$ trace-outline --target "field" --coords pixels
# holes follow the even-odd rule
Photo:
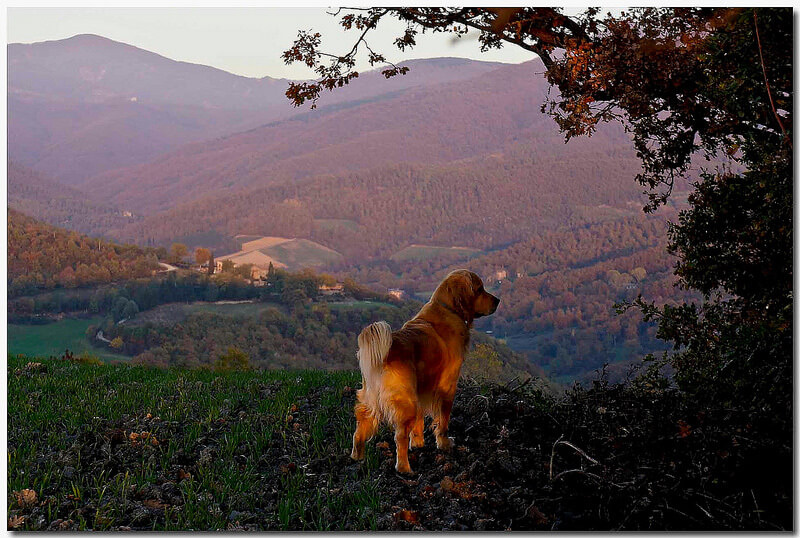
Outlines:
[[[230,304],[220,303],[197,302],[193,303],[167,303],[140,313],[133,319],[125,323],[131,326],[140,326],[147,323],[162,324],[178,323],[186,319],[189,315],[200,312],[207,312],[224,315],[248,317],[255,316],[267,308],[275,308],[285,312],[285,307],[279,303],[261,302],[246,302]]]
[[[363,309],[383,307],[389,306],[390,307],[396,308],[396,305],[377,301],[362,300],[360,301],[348,301],[327,303],[328,307],[332,309]]]
[[[131,360],[127,356],[114,353],[110,350],[92,346],[84,334],[90,324],[99,324],[103,319],[96,317],[94,318],[67,318],[47,324],[37,325],[7,324],[8,336],[7,353],[12,354],[22,354],[30,356],[61,356],[67,348],[76,355],[86,352],[107,361],[118,360]]]
[[[294,270],[310,267],[320,267],[330,263],[339,261],[343,258],[340,253],[315,242],[305,239],[293,239],[270,236],[240,235],[235,238],[240,247],[240,251],[232,254],[244,256],[242,260],[237,260],[236,263],[256,263],[255,261],[246,259],[246,252],[253,252],[260,253],[273,259],[277,265]],[[338,219],[332,219],[337,222],[332,221],[322,226],[340,225]],[[344,223],[353,221],[340,221]]]
[[[256,235],[238,235],[233,238],[239,245],[240,247],[245,243],[256,240],[262,238],[262,236]]]
[[[486,385],[463,379],[456,397],[450,431],[457,445],[453,453],[438,452],[428,429],[424,447],[411,451],[412,476],[395,473],[393,434],[384,427],[368,445],[364,463],[348,459],[353,427],[352,407],[360,377],[354,372],[267,371],[216,373],[206,370],[161,370],[123,365],[89,365],[69,361],[8,357],[8,528],[22,530],[495,530],[671,530],[792,529],[792,520],[791,449],[765,454],[758,440],[735,432],[710,409],[700,417],[673,392],[644,392],[599,384],[590,390],[577,390],[558,400],[528,384]]]
[[[304,239],[294,239],[289,241],[261,249],[263,253],[275,258],[288,267],[297,269],[305,267],[317,267],[342,260],[342,255],[335,251],[312,241]]]
[[[459,247],[453,246],[449,247],[441,246],[411,245],[391,255],[390,259],[397,262],[404,261],[424,261],[437,258],[443,258],[455,260],[470,258],[484,253],[480,250],[464,247]]]
[[[125,323],[130,326],[140,326],[147,323],[162,324],[169,324],[181,322],[193,313],[206,312],[228,316],[255,317],[263,311],[269,308],[274,308],[286,313],[286,307],[280,303],[262,302],[247,302],[231,304],[200,302],[193,303],[171,303],[160,305],[147,311],[141,312],[132,320]],[[339,302],[322,303],[332,309],[369,308],[375,308],[383,306],[396,307],[392,304],[374,301],[343,301]]]

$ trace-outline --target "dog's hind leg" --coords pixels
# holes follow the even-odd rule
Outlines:
[[[408,460],[409,440],[411,431],[415,424],[417,413],[415,404],[409,405],[395,405],[395,437],[397,456],[395,469],[401,473],[412,473]]]
[[[353,446],[351,454],[351,458],[355,460],[362,460],[365,456],[365,442],[372,438],[378,428],[378,421],[370,409],[364,403],[357,403],[355,406],[355,414],[357,422],[357,427],[353,437]]]
[[[424,415],[421,408],[418,406],[416,418],[410,437],[410,448],[418,448],[424,446]]]

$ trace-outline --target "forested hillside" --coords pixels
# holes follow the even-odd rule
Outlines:
[[[399,163],[443,163],[498,151],[516,140],[524,139],[529,146],[538,147],[541,141],[564,143],[556,128],[540,111],[547,85],[537,73],[541,67],[536,61],[519,65],[505,66],[467,80],[412,89],[358,105],[330,111],[316,110],[253,130],[219,139],[187,146],[145,165],[113,171],[93,177],[80,185],[102,199],[125,202],[138,212],[151,213],[224,191],[282,183],[321,174],[338,174]],[[625,138],[620,128],[616,130],[618,140]],[[155,189],[161,194],[157,197],[148,195]]]
[[[562,143],[547,145],[515,144],[503,153],[438,166],[398,164],[345,174],[321,176],[207,198],[169,210],[113,233],[122,240],[157,245],[206,230],[216,230],[225,235],[245,234],[308,237],[358,260],[388,257],[411,243],[462,245],[490,248],[525,239],[530,233],[562,227],[573,228],[586,223],[639,213],[644,202],[640,190],[630,179],[636,170],[635,155],[623,141],[600,148],[598,141],[576,141],[572,158]]]
[[[93,236],[103,235],[111,229],[118,228],[137,220],[139,218],[108,203],[94,202],[83,192],[46,177],[14,161],[9,160],[7,170],[8,202],[9,207],[46,223]]]
[[[478,330],[491,330],[496,337],[507,339],[510,346],[560,380],[567,381],[598,369],[605,363],[613,364],[615,378],[624,373],[625,367],[647,353],[667,348],[655,336],[655,324],[645,322],[634,312],[617,315],[614,306],[617,302],[634,300],[639,294],[664,304],[672,304],[694,296],[675,286],[676,280],[672,270],[675,260],[666,250],[666,216],[676,216],[668,210],[659,215],[647,217],[642,215],[613,219],[576,228],[534,233],[530,238],[507,247],[454,262],[446,258],[433,258],[429,260],[378,261],[342,269],[342,273],[356,280],[380,289],[396,287],[427,297],[444,275],[456,268],[465,267],[477,272],[502,300],[495,314],[476,323]]]
[[[8,271],[7,280],[9,297],[57,287],[68,288],[108,282],[115,280],[148,276],[159,268],[155,249],[147,249],[132,245],[121,245],[69,231],[43,223],[9,208],[7,212],[8,223],[7,230],[8,245],[7,250]]]

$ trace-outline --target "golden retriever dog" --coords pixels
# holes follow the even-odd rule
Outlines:
[[[353,437],[352,459],[364,459],[366,441],[372,438],[381,422],[387,422],[394,428],[397,454],[395,469],[402,473],[411,473],[408,457],[409,448],[423,447],[424,416],[432,416],[437,448],[446,451],[452,448],[452,439],[447,436],[449,421],[457,384],[469,341],[470,330],[475,318],[495,313],[499,299],[485,291],[482,280],[474,273],[466,270],[457,270],[450,273],[440,284],[423,308],[398,331],[393,332],[387,322],[380,321],[367,326],[358,337],[358,358],[362,376],[362,388],[358,390],[355,411],[357,427]]]

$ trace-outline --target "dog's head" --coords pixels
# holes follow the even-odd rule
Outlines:
[[[464,269],[451,272],[439,285],[432,296],[432,300],[452,310],[465,320],[470,322],[474,319],[494,313],[499,303],[499,299],[485,291],[482,280],[474,273]]]

